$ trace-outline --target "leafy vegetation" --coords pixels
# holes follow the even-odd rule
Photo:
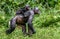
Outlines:
[[[0,0],[0,39],[60,39],[60,0]],[[30,37],[28,36],[24,37],[22,33],[21,28],[16,27],[15,31],[9,35],[6,35],[5,30],[6,32],[6,28],[7,30],[9,26],[8,24],[9,20],[15,15],[17,9],[18,9],[24,6],[25,5],[27,4],[31,4],[30,5],[33,9],[34,6],[38,6],[40,10],[41,11],[39,16],[37,15],[34,16],[33,23],[34,27],[36,31],[36,34],[34,34]],[[8,26],[8,27],[7,28],[7,26]]]

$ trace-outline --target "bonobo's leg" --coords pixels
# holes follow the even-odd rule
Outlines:
[[[30,34],[34,34],[35,32],[35,30],[34,30],[32,22],[29,22],[28,25],[28,33]]]
[[[31,36],[32,34],[32,29],[31,31],[30,27],[28,27],[28,35]]]
[[[6,32],[6,34],[9,34],[13,32],[16,26],[15,27],[16,21],[16,17],[10,20],[10,27]]]
[[[28,27],[32,32],[33,35],[35,32],[35,30],[34,30],[32,22],[34,14],[31,14],[29,17],[27,24],[28,22]],[[28,29],[28,31],[29,31],[29,30]]]
[[[23,24],[22,27],[22,31],[24,35],[28,34],[26,32],[26,24]]]

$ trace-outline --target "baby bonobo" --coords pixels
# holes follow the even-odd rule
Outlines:
[[[35,32],[35,31],[33,27],[32,21],[34,16],[34,14],[39,14],[39,10],[38,7],[36,7],[32,10],[30,10],[24,13],[24,15],[19,14],[21,15],[16,15],[15,18],[14,16],[10,22],[10,28],[5,32],[8,34],[12,33],[14,30],[16,26],[16,23],[18,25],[22,25],[22,31],[24,35],[27,34],[26,31],[26,22],[28,25],[28,33],[31,31],[33,35]]]
[[[22,9],[21,7],[18,11],[17,9],[16,15],[24,14],[26,11],[30,10],[30,5],[26,4],[28,5],[25,5]]]

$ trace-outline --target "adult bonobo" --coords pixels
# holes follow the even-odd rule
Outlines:
[[[24,13],[30,9],[30,5],[26,4],[28,5],[25,5],[22,9],[21,7],[18,11],[17,9],[16,15],[19,15]]]
[[[23,34],[26,34],[26,22],[28,25],[28,32],[29,30],[28,34],[31,30],[32,34],[36,33],[35,32],[35,31],[33,27],[32,21],[34,16],[34,14],[39,14],[39,10],[38,7],[36,7],[32,10],[30,10],[24,13],[24,15],[19,14],[21,15],[16,15],[15,18],[14,16],[10,22],[10,28],[5,32],[8,34],[12,33],[14,30],[16,26],[16,23],[18,25],[22,25],[22,30]]]

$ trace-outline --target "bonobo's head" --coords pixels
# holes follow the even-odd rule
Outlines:
[[[40,12],[38,7],[36,7],[33,9],[34,13],[35,14],[39,14]]]
[[[25,9],[28,10],[30,9],[30,5],[25,5]]]

